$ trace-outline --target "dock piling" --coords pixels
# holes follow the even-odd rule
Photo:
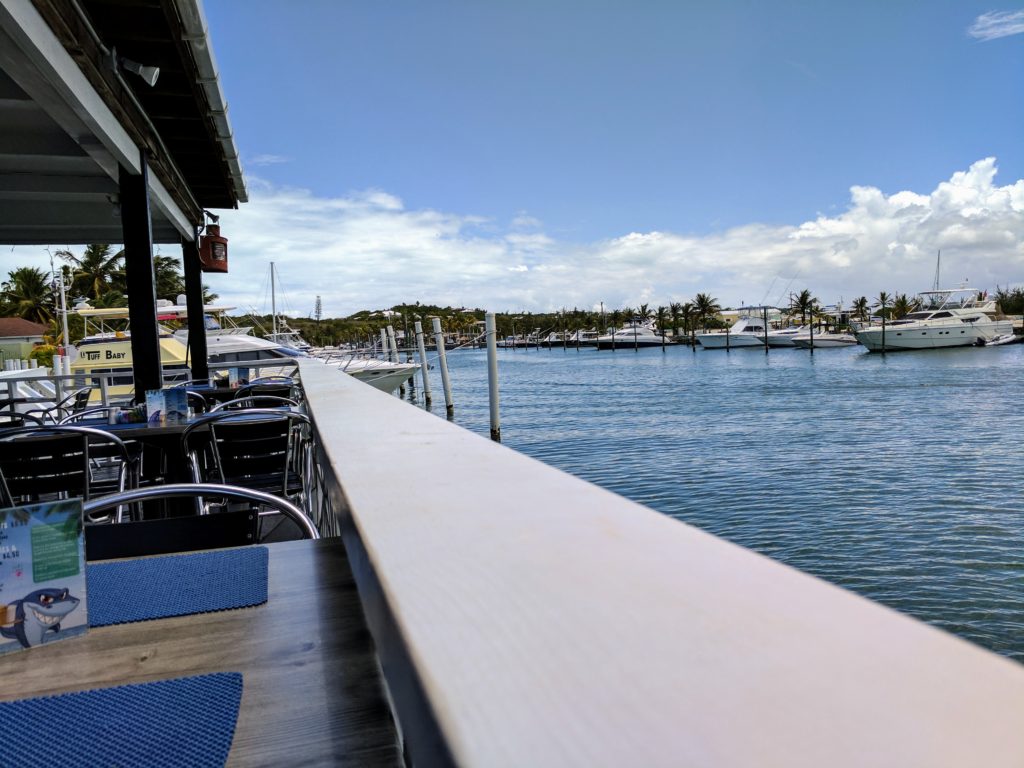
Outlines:
[[[490,435],[492,440],[500,443],[500,422],[498,377],[495,314],[489,311],[485,316],[485,329],[487,344],[488,374],[490,417]]]
[[[451,386],[447,364],[445,344],[444,336],[441,325],[441,321],[439,317],[432,317],[432,326],[438,355],[438,359],[446,405],[446,411],[450,418],[454,410],[454,405],[452,397]]]
[[[424,343],[424,335],[421,321],[417,320],[414,324],[414,329],[423,385],[424,400],[427,405],[431,404],[432,396],[428,372],[428,367]]]

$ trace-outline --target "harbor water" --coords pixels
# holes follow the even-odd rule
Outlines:
[[[669,515],[827,580],[1010,657],[1024,661],[1024,381],[1024,345],[869,355],[862,347],[808,351],[785,349],[696,350],[681,346],[640,350],[536,349],[499,352],[503,444]],[[460,350],[448,354],[454,392],[456,424],[489,435],[485,350]],[[435,395],[434,410],[444,417],[444,405]]]

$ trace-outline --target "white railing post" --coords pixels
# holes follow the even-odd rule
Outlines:
[[[490,435],[492,440],[500,442],[500,418],[496,337],[496,325],[494,313],[488,311],[485,315],[485,329],[487,344],[489,399],[490,413]]]
[[[432,326],[436,346],[438,353],[438,359],[442,380],[446,406],[446,412],[450,416],[454,413],[454,406],[451,385],[447,363],[445,343],[440,317],[432,317]]]
[[[416,342],[423,385],[424,399],[425,403],[429,405],[432,399],[430,383],[428,373],[428,364],[425,351],[423,330],[421,321],[417,320],[414,324]]]

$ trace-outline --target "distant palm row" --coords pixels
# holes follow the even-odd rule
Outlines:
[[[95,307],[118,307],[127,305],[123,250],[112,254],[110,245],[94,244],[86,246],[80,257],[65,249],[54,253],[63,263],[55,266],[52,275],[37,267],[20,267],[9,272],[8,278],[0,287],[0,315],[20,317],[43,324],[52,323],[59,308],[58,274],[63,277],[69,306],[83,298]],[[173,257],[157,255],[154,260],[157,297],[173,300],[185,290],[179,261]],[[216,298],[207,294],[207,299]]]

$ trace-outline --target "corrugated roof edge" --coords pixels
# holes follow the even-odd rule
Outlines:
[[[238,202],[247,202],[248,198],[243,174],[228,115],[228,107],[220,86],[218,71],[209,35],[207,23],[201,0],[172,0],[179,17],[185,37],[196,63],[200,83],[206,96],[210,115],[214,122],[232,180]]]

